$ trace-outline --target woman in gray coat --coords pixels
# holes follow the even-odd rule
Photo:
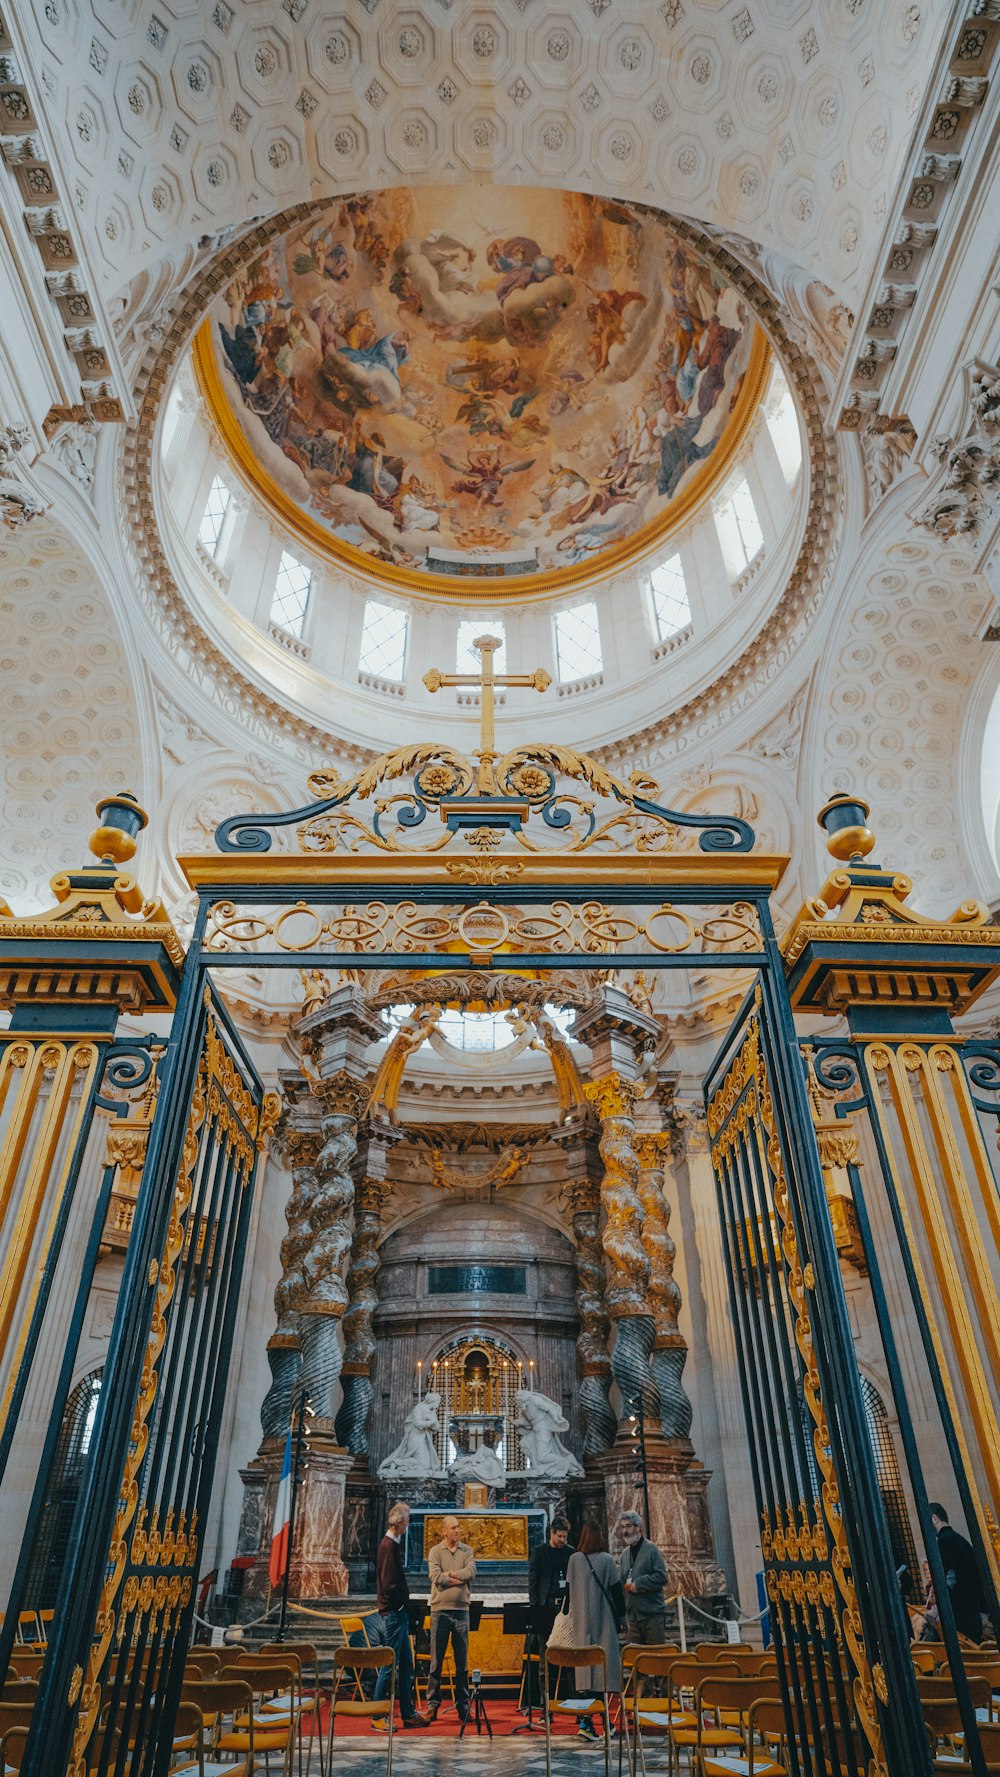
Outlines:
[[[608,1551],[606,1538],[598,1526],[588,1521],[582,1527],[577,1551],[570,1557],[567,1569],[567,1582],[573,1645],[601,1645],[606,1655],[606,1667],[577,1667],[575,1677],[577,1694],[582,1697],[615,1692],[621,1690],[621,1660],[618,1627],[612,1603],[612,1588],[619,1579],[617,1565]],[[579,1732],[587,1738],[597,1738],[593,1722],[582,1717]]]

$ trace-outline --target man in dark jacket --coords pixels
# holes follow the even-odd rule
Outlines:
[[[530,1659],[528,1670],[528,1699],[534,1708],[540,1705],[538,1677],[541,1658],[556,1616],[566,1596],[566,1575],[569,1559],[573,1551],[569,1543],[569,1523],[564,1517],[554,1516],[550,1522],[548,1539],[534,1550],[529,1562],[529,1597],[533,1626],[527,1642],[526,1653],[538,1656],[538,1663]]]
[[[628,1641],[648,1645],[663,1644],[666,1640],[666,1624],[664,1591],[668,1579],[665,1563],[658,1546],[644,1535],[642,1520],[636,1511],[626,1511],[619,1520],[619,1532],[624,1545],[619,1560],[619,1573],[625,1593]]]
[[[429,1726],[429,1718],[417,1712],[415,1704],[413,1667],[408,1614],[409,1591],[404,1569],[401,1543],[409,1524],[410,1508],[403,1502],[396,1502],[388,1513],[387,1530],[378,1547],[376,1562],[376,1593],[378,1610],[383,1622],[386,1643],[396,1654],[396,1687],[404,1729]],[[380,1700],[389,1694],[390,1672],[386,1666],[380,1670],[374,1696]],[[376,1718],[372,1726],[385,1730],[388,1725],[384,1718]]]
[[[932,1523],[937,1533],[939,1550],[956,1627],[959,1632],[978,1644],[982,1640],[985,1599],[977,1560],[971,1544],[951,1527],[944,1505],[932,1501],[929,1506]]]

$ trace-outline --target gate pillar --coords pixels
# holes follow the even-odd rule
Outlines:
[[[816,898],[802,907],[782,943],[792,1005],[800,1012],[846,1018],[848,1038],[812,1037],[806,1046],[819,1122],[842,1184],[832,1210],[848,1219],[841,1236],[846,1258],[870,1275],[870,1290],[858,1295],[878,1333],[895,1408],[908,1488],[926,1556],[973,1764],[982,1759],[958,1634],[979,1634],[975,1608],[968,1615],[950,1589],[929,1506],[940,1503],[969,1534],[979,1575],[982,1607],[999,1630],[1000,1532],[1000,1307],[1000,1168],[996,1138],[1000,1121],[1000,1042],[957,1033],[954,1024],[1000,976],[1000,932],[981,903],[967,900],[947,921],[928,918],[907,905],[911,880],[868,861],[876,843],[865,802],[842,794],[828,803],[818,816],[837,866]]]

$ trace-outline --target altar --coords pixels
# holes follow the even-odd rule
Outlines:
[[[530,1555],[545,1541],[549,1514],[541,1508],[454,1511],[434,1505],[417,1505],[412,1510],[404,1550],[404,1563],[407,1573],[417,1580],[427,1575],[429,1551],[442,1540],[444,1519],[448,1514],[457,1517],[461,1527],[461,1540],[472,1548],[477,1564],[477,1580],[472,1590],[481,1591],[492,1582],[526,1582]]]

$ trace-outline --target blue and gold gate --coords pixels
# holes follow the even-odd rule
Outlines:
[[[449,747],[414,746],[380,758],[351,780],[315,773],[308,805],[275,815],[233,816],[218,829],[215,852],[180,860],[199,903],[186,955],[162,917],[117,870],[144,818],[124,798],[107,812],[98,868],[69,879],[67,894],[98,897],[97,915],[26,923],[0,913],[0,965],[7,1003],[16,1007],[9,1069],[49,1069],[45,1110],[24,1106],[16,1165],[49,1170],[5,1199],[3,1303],[10,1288],[7,1407],[14,1438],[45,1316],[46,1289],[78,1176],[87,1178],[92,1226],[76,1297],[85,1303],[114,1167],[86,1167],[99,1119],[117,1110],[142,1140],[141,1176],[97,1415],[24,1764],[28,1777],[165,1776],[179,1687],[259,1153],[273,1114],[222,1005],[226,980],[244,968],[342,971],[341,979],[447,972],[542,984],[552,972],[613,978],[696,968],[730,974],[748,997],[705,1087],[754,1475],[795,1777],[911,1777],[932,1767],[846,1303],[820,1132],[786,977],[806,1005],[771,923],[770,898],[788,860],[758,853],[747,823],[666,808],[649,778],[624,779],[568,747],[525,747],[494,753],[484,677],[484,742],[473,759]],[[628,1316],[644,1312],[628,1265],[635,1240],[634,1082],[609,1075],[601,1082],[608,1305],[627,1353]],[[74,1366],[70,1350],[60,1378],[7,1614],[7,1652],[23,1596],[38,1511]],[[169,1036],[116,1051],[115,1023],[119,1007],[174,1010]],[[985,1055],[969,1071],[974,1115],[998,1077]],[[338,1141],[350,1132],[349,1082],[318,1082],[336,1100]],[[842,1085],[825,1050],[814,1062],[830,1093]],[[983,981],[1000,956],[981,935]]]

